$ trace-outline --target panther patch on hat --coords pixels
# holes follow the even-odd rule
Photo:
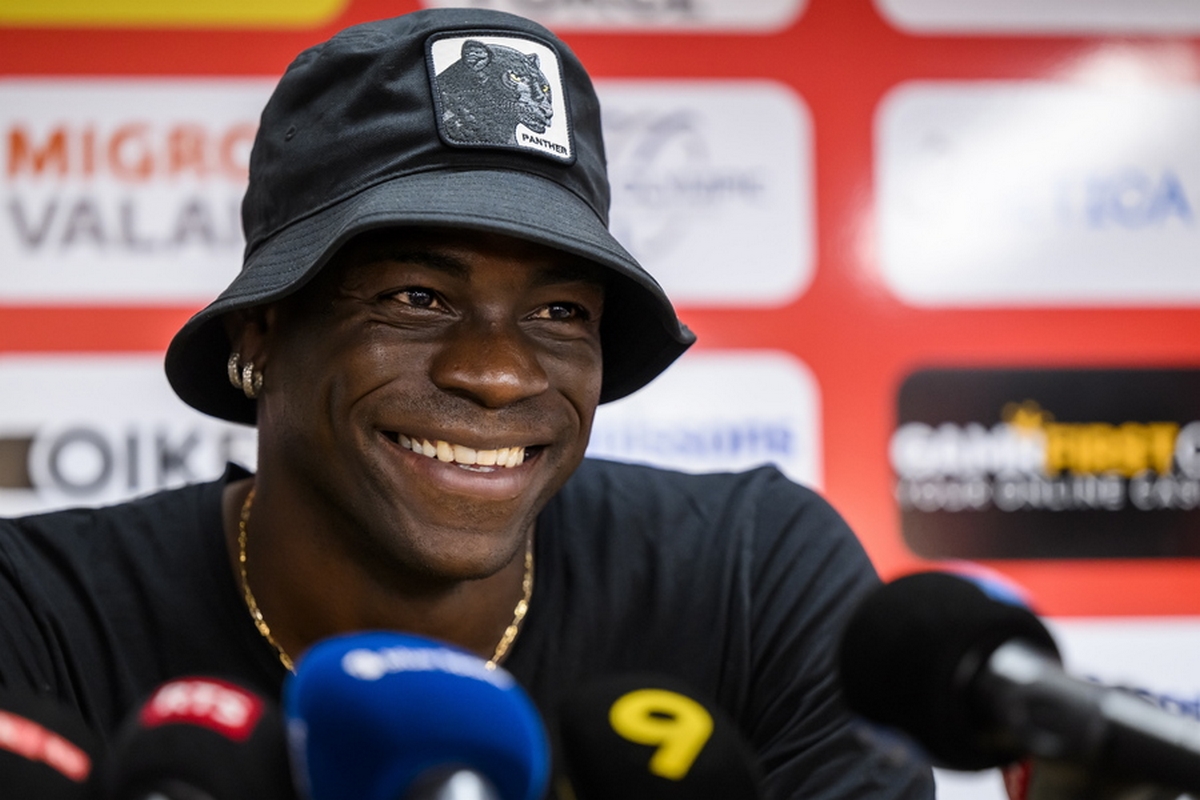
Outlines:
[[[572,163],[575,157],[559,56],[552,46],[537,39],[522,36],[457,32],[431,37],[425,46],[440,136],[450,146],[512,149],[539,154],[564,163]]]

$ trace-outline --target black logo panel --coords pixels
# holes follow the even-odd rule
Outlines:
[[[1200,370],[936,369],[916,372],[906,379],[899,392],[897,424],[888,447],[904,539],[913,552],[928,558],[1014,559],[1200,558]]]

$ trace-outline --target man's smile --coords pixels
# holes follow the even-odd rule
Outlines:
[[[384,434],[388,439],[417,454],[449,464],[454,464],[470,471],[490,472],[519,466],[542,450],[542,446],[511,446],[492,449],[480,449],[438,439],[433,440],[385,430]]]

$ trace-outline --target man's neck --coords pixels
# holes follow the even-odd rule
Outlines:
[[[298,505],[281,503],[266,492],[252,494],[254,478],[228,483],[223,495],[223,517],[230,567],[239,586],[243,590],[241,557],[244,549],[246,584],[278,647],[294,659],[316,641],[337,634],[365,630],[397,630],[438,639],[470,650],[485,658],[492,658],[522,596],[526,564],[521,552],[496,573],[483,579],[456,581],[387,568],[388,560],[368,557],[322,527],[296,523],[287,511],[277,509],[275,505]],[[244,512],[249,509],[243,546],[238,542]]]

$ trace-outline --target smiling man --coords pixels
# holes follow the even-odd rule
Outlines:
[[[108,732],[149,689],[176,675],[230,675],[274,695],[305,648],[330,635],[367,629],[399,629],[452,642],[510,670],[533,696],[553,733],[560,704],[589,680],[629,674],[667,674],[725,710],[755,752],[774,798],[924,797],[932,793],[928,770],[860,730],[841,704],[832,658],[843,617],[878,580],[858,541],[826,502],[769,467],[731,475],[694,475],[584,459],[595,409],[647,385],[694,341],[657,283],[607,232],[609,196],[597,98],[581,63],[552,33],[527,20],[491,11],[430,10],[352,28],[297,57],[263,112],[242,213],[247,243],[243,270],[224,292],[180,329],[166,353],[166,374],[181,399],[209,415],[258,427],[259,459],[255,475],[231,466],[224,478],[104,509],[81,509],[0,522],[0,682],[50,692],[72,703],[97,727]]]

